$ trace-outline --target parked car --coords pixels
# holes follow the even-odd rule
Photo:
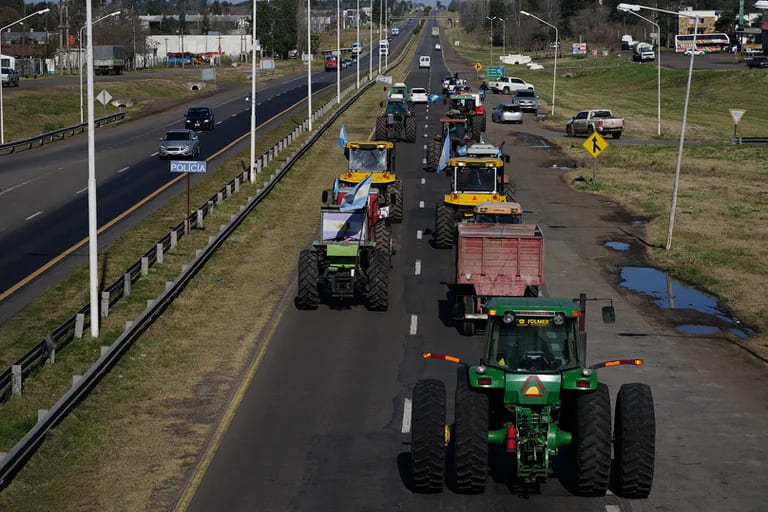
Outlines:
[[[705,51],[698,49],[689,49],[685,50],[684,55],[689,56],[692,54],[696,56],[703,55],[704,55]]]
[[[201,130],[215,130],[215,117],[212,108],[207,106],[194,106],[189,108],[185,116],[185,128],[198,131]]]
[[[410,92],[410,101],[415,104],[418,103],[428,103],[428,94],[425,88],[412,88]]]
[[[510,104],[500,104],[495,107],[492,112],[492,122],[503,123],[509,122],[521,124],[523,123],[523,112],[520,106],[516,103]]]
[[[495,93],[511,94],[520,89],[527,89],[534,90],[534,85],[526,82],[522,79],[514,77],[502,77],[497,80],[492,80],[488,82],[488,88]]]
[[[524,90],[517,90],[514,96],[515,100],[519,105],[523,112],[529,112],[536,113],[538,110],[538,97],[533,90],[526,89]]]
[[[602,109],[581,111],[569,121],[566,126],[566,132],[568,136],[581,135],[589,135],[595,131],[603,135],[610,134],[615,140],[621,137],[623,130],[624,118],[615,118],[610,110]]]
[[[2,86],[13,87],[13,86],[18,87],[19,85],[19,74],[12,68],[2,68],[0,75],[2,82]]]
[[[437,51],[441,51],[441,45],[440,43],[436,43],[434,47],[434,50]]]
[[[428,56],[423,55],[419,57],[419,69],[426,68],[430,68],[431,64],[431,58]]]
[[[200,153],[200,148],[199,139],[197,135],[194,131],[185,129],[176,129],[167,131],[165,135],[161,140],[159,151],[160,159],[172,157],[185,157],[196,158]]]

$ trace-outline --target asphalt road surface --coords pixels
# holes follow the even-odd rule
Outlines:
[[[0,295],[87,236],[87,136],[83,135],[34,149],[0,157],[0,248]],[[177,176],[169,173],[169,161],[157,158],[159,141],[168,128],[182,128],[186,106],[179,106],[155,115],[143,117],[118,125],[101,128],[96,131],[96,162],[98,225],[103,226],[117,218],[144,198],[164,187]],[[200,160],[207,159],[250,130],[250,102],[244,98],[250,94],[250,84],[244,84],[238,88],[207,98],[215,112],[217,123],[215,130],[199,133],[201,148]],[[300,124],[306,117],[306,105],[293,107],[307,98],[306,74],[299,73],[266,85],[257,92],[257,125],[289,111],[288,116]],[[29,286],[0,301],[0,321],[6,319],[53,282],[87,260],[86,244]],[[128,229],[150,211],[184,189],[182,180],[158,195],[156,200],[122,220],[106,235],[100,235],[100,247]],[[321,64],[313,75],[313,93],[328,87],[334,88],[336,72],[324,72]],[[393,51],[409,38],[407,32],[392,40]],[[368,57],[362,57],[360,65],[361,75],[368,70]],[[355,77],[356,65],[342,71],[342,76]],[[215,172],[220,158],[209,163],[208,172]],[[229,154],[246,146],[247,140],[231,149]],[[378,64],[377,55],[374,59],[374,73]]]
[[[458,334],[450,318],[449,286],[455,280],[453,251],[434,249],[431,240],[435,206],[450,185],[446,175],[424,173],[420,164],[425,152],[423,134],[436,135],[444,105],[417,106],[419,128],[417,144],[397,143],[398,176],[404,180],[406,208],[405,223],[393,226],[399,247],[390,276],[390,309],[380,314],[358,306],[339,311],[322,305],[318,311],[300,311],[287,306],[233,418],[203,473],[193,477],[191,510],[306,511],[416,511],[493,510],[629,512],[666,510],[680,512],[764,510],[766,462],[768,451],[764,430],[768,420],[765,367],[739,349],[720,340],[680,336],[660,325],[647,301],[617,288],[615,275],[606,272],[617,257],[601,243],[636,227],[627,216],[599,197],[576,193],[562,182],[560,171],[546,168],[558,157],[551,148],[516,137],[508,127],[489,123],[486,139],[497,144],[506,139],[512,163],[506,165],[517,185],[517,198],[529,212],[525,221],[539,223],[546,236],[546,297],[575,297],[582,291],[593,297],[614,297],[618,323],[604,326],[595,312],[587,313],[590,362],[616,358],[644,358],[647,366],[604,369],[599,372],[614,397],[620,383],[638,381],[652,385],[656,406],[657,456],[654,486],[649,500],[627,501],[610,494],[599,498],[578,498],[568,491],[568,467],[561,462],[539,492],[524,493],[509,479],[503,465],[493,470],[483,495],[461,496],[447,488],[439,495],[421,495],[410,492],[409,441],[404,404],[418,378],[437,377],[446,381],[450,419],[456,368],[447,362],[421,359],[424,350],[454,354],[468,361],[478,361],[483,351],[483,336],[467,338]],[[419,70],[415,61],[407,80],[409,87],[424,87],[438,92],[446,67],[431,38],[425,37],[417,54],[432,55],[432,70]]]

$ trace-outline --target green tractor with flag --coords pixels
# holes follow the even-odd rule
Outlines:
[[[295,306],[300,309],[317,309],[321,301],[337,307],[352,301],[363,302],[367,308],[373,311],[383,311],[388,309],[388,288],[392,242],[389,220],[379,212],[384,202],[377,189],[371,187],[372,179],[370,175],[353,188],[335,187],[332,197],[321,206],[321,237],[312,243],[312,247],[301,251],[298,260],[297,294],[295,298]]]
[[[620,359],[588,365],[585,325],[586,304],[588,300],[583,293],[577,300],[528,297],[494,298],[487,302],[488,320],[485,353],[479,365],[471,366],[452,356],[427,352],[421,355],[426,359],[440,359],[459,364],[455,397],[455,419],[452,426],[446,424],[446,391],[444,382],[431,378],[419,380],[412,391],[411,450],[413,489],[418,492],[442,492],[446,470],[446,446],[453,449],[452,479],[458,492],[483,493],[489,469],[489,453],[499,453],[493,460],[503,460],[514,467],[517,483],[527,490],[547,479],[554,457],[566,458],[572,491],[582,496],[603,496],[612,480],[614,493],[625,498],[646,498],[651,491],[655,460],[655,419],[653,399],[649,385],[639,383],[622,384],[617,394],[613,430],[611,424],[611,404],[608,387],[598,380],[597,370],[622,365],[643,366],[641,359]],[[611,305],[603,307],[603,322],[615,322],[615,312]]]

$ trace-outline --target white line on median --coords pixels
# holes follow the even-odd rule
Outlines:
[[[87,190],[88,188],[88,186],[86,186],[76,192],[76,195],[81,193]]]
[[[410,433],[411,428],[412,406],[412,402],[410,398],[405,398],[404,403],[403,415],[401,433],[405,434]]]
[[[31,215],[24,219],[28,221],[42,214],[43,212],[44,211],[39,211]]]
[[[614,505],[605,505],[606,511],[607,512],[622,512],[620,506]]]
[[[125,167],[117,171],[118,175],[119,174],[129,169],[131,167]]]
[[[421,260],[416,260],[415,263],[415,270],[414,268],[415,275],[420,275],[421,273],[421,264],[422,264]]]
[[[150,157],[154,157],[158,155],[159,153],[160,152],[155,152],[151,154]]]
[[[424,208],[424,201],[420,201],[419,204],[419,208]]]
[[[223,121],[220,121],[216,122],[216,125],[219,125],[223,123]]]
[[[414,314],[415,315],[411,315],[410,326],[410,327],[409,331],[410,335],[416,335],[417,333],[418,321],[418,316]]]
[[[235,117],[239,114],[237,113],[233,114],[232,113],[231,117]]]
[[[423,234],[422,230],[417,230],[416,236],[418,240],[421,240],[423,235]]]

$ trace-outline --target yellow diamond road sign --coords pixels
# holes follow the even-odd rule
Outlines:
[[[607,148],[609,144],[605,140],[605,139],[596,132],[594,132],[588,136],[586,140],[582,145],[593,158],[597,158],[603,150]]]
[[[475,70],[479,72],[483,67],[481,63],[477,62],[473,66]]]
[[[745,109],[729,109],[731,115],[735,124],[739,124],[740,121],[746,111]]]

